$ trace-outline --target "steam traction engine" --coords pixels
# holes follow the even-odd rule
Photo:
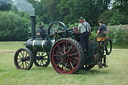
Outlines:
[[[28,70],[32,67],[33,63],[37,66],[42,67],[47,67],[51,60],[52,65],[54,68],[58,73],[67,74],[72,74],[77,72],[82,69],[85,70],[89,70],[95,66],[96,65],[98,65],[100,67],[98,68],[107,67],[106,60],[106,55],[108,55],[111,53],[112,47],[112,43],[110,39],[103,35],[104,36],[97,36],[95,41],[89,41],[89,50],[86,52],[85,53],[82,49],[82,47],[79,41],[79,35],[76,34],[73,30],[74,29],[67,29],[67,28],[63,22],[57,21],[54,22],[49,26],[48,31],[47,33],[42,32],[42,29],[40,29],[35,32],[35,27],[36,29],[35,22],[35,16],[31,16],[32,33],[31,36],[32,38],[27,41],[26,44],[26,48],[21,48],[17,50],[14,56],[14,63],[17,69],[21,69]],[[110,50],[108,50],[108,46],[110,45]]]

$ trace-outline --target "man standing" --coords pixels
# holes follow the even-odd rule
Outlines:
[[[100,21],[98,22],[100,26],[98,29],[97,34],[97,35],[103,33],[101,32],[107,31],[107,27],[103,22],[102,20],[98,20]]]
[[[84,51],[87,51],[88,50],[88,46],[89,34],[91,35],[91,28],[88,22],[87,23],[83,17],[79,17],[81,18],[77,21],[80,21],[80,23],[78,27],[78,29],[80,32],[80,41],[82,45]]]

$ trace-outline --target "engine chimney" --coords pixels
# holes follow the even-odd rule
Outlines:
[[[31,20],[31,29],[32,35],[31,33],[32,39],[35,39],[35,35],[36,23],[36,16],[30,16]]]

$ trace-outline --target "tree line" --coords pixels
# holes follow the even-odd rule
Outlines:
[[[104,24],[114,25],[127,24],[128,22],[128,9],[127,11],[128,5],[128,1],[126,0],[116,0],[113,4],[113,8],[111,9],[109,9],[111,5],[111,0],[39,0],[41,1],[33,0],[26,0],[31,3],[35,9],[35,11],[37,18],[37,24],[39,24],[41,22],[48,25],[50,23],[54,21],[61,21],[65,23],[68,27],[70,27],[76,23],[78,23],[78,20],[81,16],[85,18],[87,22],[89,22],[92,28],[96,28],[97,25],[98,27],[98,20],[102,20],[106,23]],[[30,32],[31,25],[30,24],[30,19],[29,14],[28,14],[24,12],[19,12],[16,8],[16,7],[12,5],[13,2],[9,4],[0,5],[0,40],[27,40],[27,36],[28,32]]]
[[[111,0],[67,0],[40,0],[41,2],[31,0],[27,0],[32,3],[35,9],[36,13],[36,15],[38,15],[41,21],[46,22],[44,23],[49,23],[56,20],[62,21],[67,24],[69,23],[73,23],[71,24],[78,22],[79,17],[83,17],[90,23],[92,27],[97,26],[97,24],[98,20],[103,19],[101,20],[105,21],[105,24],[117,25],[122,24],[127,24],[128,20],[128,11],[127,9],[128,5],[128,1],[126,0],[117,0],[113,3],[113,7],[112,9],[108,9],[111,7]]]

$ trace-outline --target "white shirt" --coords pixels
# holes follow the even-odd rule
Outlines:
[[[81,23],[79,24],[78,29],[80,31],[80,33],[86,32],[86,28],[87,28],[87,31],[89,32],[89,30],[91,30],[91,28],[88,22]],[[85,24],[83,25],[83,24]],[[85,28],[85,27],[87,27]],[[84,26],[85,25],[85,26]]]

